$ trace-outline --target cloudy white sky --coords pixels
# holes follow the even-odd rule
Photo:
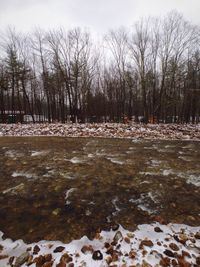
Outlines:
[[[8,26],[15,26],[16,29],[22,31],[29,31],[38,26],[45,29],[54,28],[61,26],[68,28],[78,26],[89,29],[94,32],[101,34],[106,32],[109,28],[116,28],[122,25],[127,26],[133,25],[135,21],[141,17],[151,15],[160,15],[162,16],[172,9],[175,9],[184,14],[185,17],[194,23],[200,25],[200,18],[199,14],[200,10],[200,0],[0,0],[0,30],[4,30]]]

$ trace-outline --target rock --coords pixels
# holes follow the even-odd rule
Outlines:
[[[127,237],[125,237],[124,240],[127,244],[130,244],[130,239]]]
[[[112,257],[112,261],[114,262],[118,261],[119,258],[117,253],[115,252],[113,252]]]
[[[15,258],[13,255],[11,258],[10,256],[8,263],[9,261],[10,266],[13,266],[13,262]]]
[[[85,245],[81,248],[81,252],[85,254],[89,253],[93,253],[94,251],[93,247],[90,245]]]
[[[155,226],[154,231],[158,233],[164,232],[159,228],[161,227],[156,227]]]
[[[62,252],[65,248],[66,247],[60,246],[59,246],[55,248],[53,252],[56,253]]]
[[[107,249],[106,254],[114,255],[113,254],[114,250],[112,245],[108,248]]]
[[[95,260],[102,260],[103,258],[103,256],[101,252],[99,251],[101,250],[97,250],[96,252],[95,250],[92,256],[92,259]]]
[[[176,260],[174,259],[173,258],[171,263],[173,267],[178,267],[178,264]]]
[[[200,239],[200,232],[198,232],[193,236],[197,239]]]
[[[134,234],[129,232],[130,233],[127,233],[128,238],[134,238]]]
[[[27,264],[28,267],[30,265],[33,264],[33,255],[30,255],[28,259],[26,264]]]
[[[119,224],[113,224],[115,225],[111,225],[113,226],[111,227],[113,231],[117,231],[119,228]]]
[[[108,264],[109,266],[112,261],[112,257],[111,256],[107,256],[106,259],[107,264]]]
[[[44,255],[44,257],[46,262],[50,262],[52,259],[52,254],[48,254]]]
[[[181,267],[189,267],[192,265],[187,262],[182,258],[178,258],[178,266]]]
[[[7,255],[0,255],[0,260],[10,257]]]
[[[155,221],[160,223],[161,224],[166,224],[164,219],[160,216],[154,216],[154,219]]]
[[[179,251],[179,247],[174,243],[170,243],[169,246],[173,251]]]
[[[121,239],[123,239],[122,233],[119,231],[118,230],[113,239],[113,240],[115,243],[119,243],[117,242]]]
[[[136,252],[132,250],[128,253],[130,254],[128,255],[130,259],[135,259],[136,256]]]
[[[144,248],[142,247],[145,246],[152,247],[153,246],[153,242],[150,240],[142,240],[139,246],[140,249]]]
[[[33,249],[33,253],[34,255],[38,254],[38,253],[40,250],[39,246],[37,245],[35,245]]]
[[[55,266],[58,267],[66,267],[67,266],[66,263],[62,262],[59,263]]]
[[[49,261],[51,262],[46,262],[41,266],[44,267],[52,267],[53,265],[53,261]]]
[[[42,255],[37,256],[39,257],[34,258],[33,262],[36,263],[36,267],[42,267],[42,266],[45,262],[45,257]]]
[[[110,246],[111,245],[107,242],[105,242],[104,245],[104,247],[108,249]]]
[[[151,267],[153,266],[149,264],[144,260],[143,259],[142,266],[143,267]]]
[[[159,264],[161,265],[159,266],[165,267],[169,267],[170,266],[170,262],[171,262],[169,258],[165,257],[161,259]]]
[[[197,257],[196,260],[196,264],[200,266],[200,257]]]
[[[186,257],[191,258],[191,254],[190,256],[189,252],[183,250],[182,252],[182,256],[183,258]]]
[[[72,257],[67,253],[64,253],[61,257],[60,262],[68,263],[73,261]]]
[[[53,210],[52,214],[55,216],[57,216],[61,211],[61,209],[59,208],[55,208],[57,209]]]
[[[179,234],[179,240],[183,242],[184,245],[188,239],[188,236],[184,234]]]
[[[166,249],[164,252],[164,254],[168,256],[169,257],[175,257],[174,253],[170,250]]]
[[[25,263],[28,259],[30,255],[29,252],[25,252],[18,257],[16,259],[14,267],[19,267]]]

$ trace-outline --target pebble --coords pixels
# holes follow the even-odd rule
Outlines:
[[[29,252],[25,252],[22,254],[18,257],[17,257],[15,262],[14,267],[19,267],[25,263],[28,259],[30,255]]]
[[[92,259],[95,260],[102,260],[103,258],[103,256],[100,250],[97,250],[96,252],[95,250],[92,256]]]
[[[56,253],[62,252],[65,248],[66,247],[60,246],[59,246],[55,248],[53,252]]]
[[[113,240],[116,244],[120,239],[123,239],[122,233],[119,231],[118,230],[113,239]]]

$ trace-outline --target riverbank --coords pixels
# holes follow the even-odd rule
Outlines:
[[[54,136],[77,137],[93,137],[116,138],[126,138],[145,139],[149,139],[176,140],[191,140],[200,141],[200,125],[187,124],[181,125],[183,124],[137,124],[133,123],[129,124],[106,123],[100,124],[62,124],[56,123],[58,124],[0,124],[0,136]]]

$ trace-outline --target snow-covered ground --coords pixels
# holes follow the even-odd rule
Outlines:
[[[59,241],[42,241],[30,244],[26,244],[21,240],[14,241],[3,238],[3,233],[0,232],[0,267],[13,266],[27,266],[38,267],[43,266],[62,267],[69,266],[98,267],[115,266],[126,267],[135,266],[139,267],[162,266],[200,266],[200,227],[192,227],[182,224],[171,224],[165,225],[158,223],[139,225],[135,232],[130,232],[121,227],[106,232],[104,231],[97,233],[94,240],[90,240],[85,236],[79,240],[75,240],[68,244],[64,244]]]
[[[91,136],[96,137],[104,137],[127,138],[132,138],[139,139],[137,138],[154,139],[172,139],[195,140],[200,140],[200,125],[184,124],[185,125],[175,124],[147,124],[149,125],[131,123],[131,124],[112,123],[92,124],[62,124],[56,123],[58,124],[0,124],[0,136],[38,136],[42,135],[47,136],[58,136],[81,137],[87,137]]]

